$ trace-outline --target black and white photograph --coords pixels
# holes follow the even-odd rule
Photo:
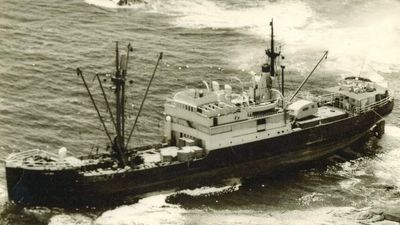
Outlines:
[[[400,221],[400,0],[91,0],[0,0],[0,225],[11,225],[366,225],[397,225]]]

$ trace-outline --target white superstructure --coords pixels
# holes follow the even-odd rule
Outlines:
[[[264,73],[261,75],[252,75],[251,80],[251,85],[248,90],[241,93],[233,93],[231,85],[225,84],[222,89],[219,83],[215,81],[211,82],[211,89],[188,89],[177,93],[171,98],[167,99],[165,106],[166,121],[165,132],[165,137],[169,143],[176,143],[177,146],[194,145],[200,146],[208,151],[210,151],[221,148],[243,144],[284,134],[291,132],[291,127],[282,108],[282,97],[280,92],[267,86],[269,75]]]

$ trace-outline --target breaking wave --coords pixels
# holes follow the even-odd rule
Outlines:
[[[194,210],[192,216],[187,220],[187,224],[202,224],[206,225],[211,224],[241,224],[264,225],[284,225],[293,224],[304,225],[312,223],[313,224],[330,224],[334,225],[337,224],[346,225],[365,224],[383,219],[371,212],[369,208],[361,209],[357,209],[353,207],[323,207],[315,209],[284,211],[257,211],[259,212],[244,210],[215,210],[205,214],[204,213],[198,214]]]
[[[91,225],[93,224],[93,220],[90,218],[80,214],[70,214],[72,215],[66,214],[60,214],[52,217],[51,218],[48,224],[49,225],[71,225],[75,224],[84,225]]]
[[[88,4],[93,5],[105,8],[109,8],[113,9],[120,8],[127,8],[136,9],[145,8],[143,7],[147,5],[147,2],[130,4],[131,5],[122,6],[118,5],[119,0],[83,0]]]
[[[174,22],[175,26],[196,29],[208,28],[215,29],[229,29],[246,28],[256,33],[262,37],[266,36],[265,32],[266,26],[272,17],[278,25],[276,29],[283,29],[298,28],[304,26],[312,16],[312,10],[304,3],[297,1],[290,1],[273,3],[269,2],[262,2],[245,7],[236,8],[222,2],[194,0],[195,1],[174,0],[165,5],[160,5],[158,10],[177,17]]]
[[[185,211],[178,206],[166,203],[165,200],[168,195],[156,195],[139,200],[137,204],[122,206],[112,210],[104,212],[98,219],[93,223],[97,225],[102,225],[139,224],[184,224],[184,218],[181,214]]]
[[[188,212],[178,204],[171,204],[171,199],[181,199],[189,196],[193,198],[215,196],[221,195],[239,190],[240,184],[237,184],[232,186],[216,187],[203,187],[190,190],[189,189],[170,194],[160,194],[144,198],[135,204],[122,206],[115,209],[104,212],[100,217],[95,220],[95,224],[99,225],[142,224],[186,224],[187,219],[185,215]]]
[[[345,190],[355,196],[359,196],[359,199],[354,200],[354,204],[362,206],[365,205],[378,207],[382,207],[386,205],[396,204],[400,203],[398,196],[400,192],[400,165],[397,160],[400,156],[400,128],[390,125],[385,127],[387,128],[385,134],[379,142],[379,143],[385,151],[374,150],[379,152],[372,157],[365,157],[339,164],[327,171],[327,175],[339,176],[341,179],[337,182],[341,190]],[[378,148],[376,145],[372,148]]]
[[[268,22],[274,17],[275,28],[277,39],[283,46],[288,58],[299,57],[311,57],[302,55],[302,51],[315,50],[315,61],[324,50],[330,50],[329,59],[326,63],[325,70],[339,70],[352,75],[364,75],[373,72],[400,72],[400,63],[397,58],[400,53],[400,47],[397,42],[400,38],[399,33],[400,26],[398,22],[400,18],[400,2],[391,0],[376,1],[350,5],[345,1],[338,2],[335,7],[342,8],[333,19],[327,12],[322,11],[315,7],[315,3],[297,0],[255,2],[243,4],[239,8],[235,5],[218,1],[202,0],[187,1],[183,0],[171,0],[167,1],[155,0],[148,1],[148,4],[135,4],[131,6],[117,6],[117,0],[85,0],[87,3],[109,8],[140,8],[147,12],[153,12],[165,15],[167,21],[176,27],[192,29],[229,29],[247,35],[253,36],[261,41],[266,40],[269,34]],[[241,63],[240,67],[248,70],[251,65],[245,61],[254,61],[255,54],[263,56],[256,51],[245,46],[237,50],[239,59],[232,59]],[[310,65],[295,65],[306,70],[310,68]],[[345,21],[344,25],[339,23]],[[231,46],[235,49],[238,46]]]

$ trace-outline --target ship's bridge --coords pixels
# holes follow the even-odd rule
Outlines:
[[[167,142],[178,146],[193,145],[197,145],[202,147],[207,150],[217,149],[221,147],[235,145],[253,141],[259,139],[281,134],[288,131],[288,125],[285,121],[283,110],[277,106],[281,94],[276,90],[265,88],[261,90],[260,82],[264,82],[260,79],[252,85],[248,92],[242,88],[240,93],[233,93],[230,85],[226,84],[221,87],[216,81],[211,82],[212,87],[204,89],[187,89],[179,92],[168,98],[165,104],[165,137]]]
[[[171,98],[167,99],[165,106],[165,113],[177,119],[182,119],[203,125],[207,127],[213,126],[220,124],[235,121],[225,118],[232,114],[238,114],[234,117],[237,119],[243,119],[247,118],[247,113],[241,113],[240,107],[241,109],[242,104],[237,104],[232,103],[232,99],[240,98],[235,95],[232,97],[230,86],[226,86],[225,90],[213,89],[215,90],[201,89],[189,89],[178,92]],[[216,124],[213,118],[218,117],[219,123]]]

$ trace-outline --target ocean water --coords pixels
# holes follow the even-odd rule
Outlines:
[[[0,158],[2,162],[13,151],[40,148],[55,152],[63,146],[76,155],[88,154],[95,146],[105,146],[106,138],[80,80],[75,73],[77,66],[83,70],[97,99],[102,100],[91,77],[97,72],[112,72],[115,41],[119,41],[122,50],[130,42],[133,47],[129,76],[135,83],[128,88],[130,112],[134,118],[159,52],[164,52],[164,57],[152,86],[132,145],[142,145],[155,142],[161,139],[163,102],[173,91],[193,86],[201,87],[201,80],[227,82],[232,75],[244,81],[249,80],[249,73],[259,72],[269,35],[269,20],[274,19],[276,38],[285,56],[287,92],[292,92],[320,58],[325,50],[329,50],[329,55],[301,92],[301,96],[309,97],[334,84],[343,75],[359,75],[387,83],[395,92],[395,108],[386,120],[386,133],[382,139],[369,141],[365,147],[371,154],[346,162],[339,162],[324,168],[310,168],[282,177],[224,181],[221,185],[203,187],[194,190],[168,191],[143,196],[138,202],[101,209],[24,208],[7,203],[4,167],[0,168],[0,224],[49,224],[53,225],[86,224],[106,225],[155,224],[373,224],[380,216],[367,213],[376,208],[400,206],[400,110],[399,106],[400,44],[400,2],[396,0],[346,0],[330,1],[308,0],[247,1],[243,0],[148,0],[147,4],[119,7],[111,0],[47,0],[22,1],[0,0]]]

